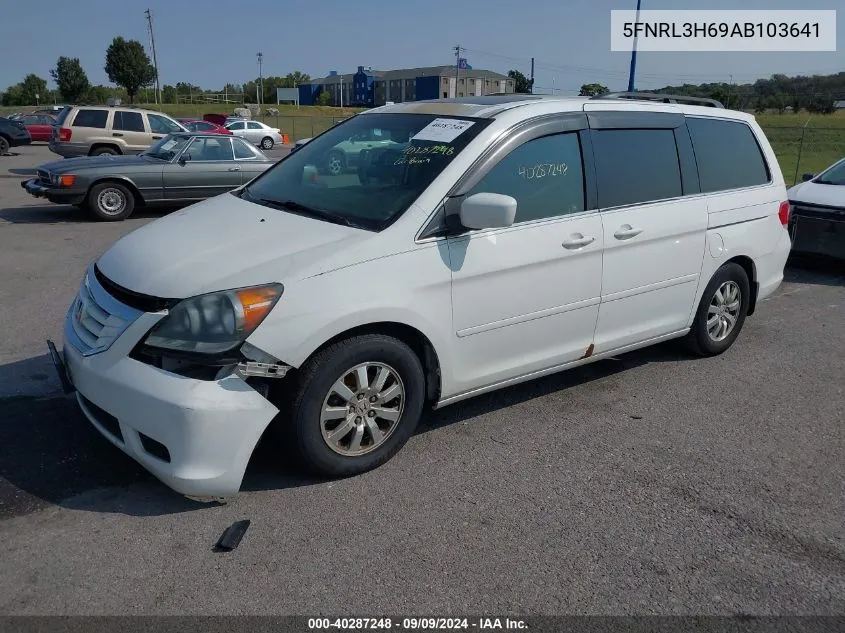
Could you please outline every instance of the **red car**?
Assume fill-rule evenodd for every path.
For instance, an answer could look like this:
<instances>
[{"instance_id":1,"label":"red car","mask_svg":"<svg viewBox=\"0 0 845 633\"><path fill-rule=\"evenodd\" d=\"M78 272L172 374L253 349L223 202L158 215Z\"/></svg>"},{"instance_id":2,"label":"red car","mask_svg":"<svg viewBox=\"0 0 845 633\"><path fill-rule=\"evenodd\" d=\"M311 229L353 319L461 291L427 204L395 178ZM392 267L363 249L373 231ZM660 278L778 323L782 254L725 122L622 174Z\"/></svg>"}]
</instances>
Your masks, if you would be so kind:
<instances>
[{"instance_id":1,"label":"red car","mask_svg":"<svg viewBox=\"0 0 845 633\"><path fill-rule=\"evenodd\" d=\"M52 125L56 121L52 115L40 114L34 114L18 115L12 119L23 122L30 134L32 141L49 141L52 133Z\"/></svg>"},{"instance_id":2,"label":"red car","mask_svg":"<svg viewBox=\"0 0 845 633\"><path fill-rule=\"evenodd\" d=\"M179 119L177 120L190 131L196 133L223 134L232 135L231 131L224 127L208 121L196 119Z\"/></svg>"}]
</instances>

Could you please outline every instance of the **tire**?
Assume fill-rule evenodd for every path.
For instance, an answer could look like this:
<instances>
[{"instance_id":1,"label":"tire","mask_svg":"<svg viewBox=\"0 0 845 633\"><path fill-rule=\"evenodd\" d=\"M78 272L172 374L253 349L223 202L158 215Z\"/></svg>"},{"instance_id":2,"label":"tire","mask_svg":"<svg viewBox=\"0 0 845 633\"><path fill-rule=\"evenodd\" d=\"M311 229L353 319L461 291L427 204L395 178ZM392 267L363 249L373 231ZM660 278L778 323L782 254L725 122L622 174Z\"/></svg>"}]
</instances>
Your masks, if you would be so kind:
<instances>
[{"instance_id":1,"label":"tire","mask_svg":"<svg viewBox=\"0 0 845 633\"><path fill-rule=\"evenodd\" d=\"M105 182L96 184L91 188L87 197L88 208L95 219L102 221L119 221L124 220L132 214L136 202L133 192L124 185L116 182Z\"/></svg>"},{"instance_id":2,"label":"tire","mask_svg":"<svg viewBox=\"0 0 845 633\"><path fill-rule=\"evenodd\" d=\"M744 269L736 263L727 263L718 269L708 284L703 294L691 329L687 337L687 342L692 351L701 356L714 356L725 352L737 338L743 326L750 303L750 282ZM730 308L736 304L735 310Z\"/></svg>"},{"instance_id":3,"label":"tire","mask_svg":"<svg viewBox=\"0 0 845 633\"><path fill-rule=\"evenodd\" d=\"M344 172L346 165L345 157L343 153L338 151L332 151L329 155L326 167L328 173L332 175L340 175Z\"/></svg>"},{"instance_id":4,"label":"tire","mask_svg":"<svg viewBox=\"0 0 845 633\"><path fill-rule=\"evenodd\" d=\"M272 138L268 137L264 137L260 143L260 147L265 150L269 150L273 148L274 144L274 142Z\"/></svg>"},{"instance_id":5,"label":"tire","mask_svg":"<svg viewBox=\"0 0 845 633\"><path fill-rule=\"evenodd\" d=\"M10 142L4 137L0 135L0 156L4 155L9 153L10 147Z\"/></svg>"},{"instance_id":6,"label":"tire","mask_svg":"<svg viewBox=\"0 0 845 633\"><path fill-rule=\"evenodd\" d=\"M111 147L97 147L90 152L89 156L112 155L119 155L119 151Z\"/></svg>"},{"instance_id":7,"label":"tire","mask_svg":"<svg viewBox=\"0 0 845 633\"><path fill-rule=\"evenodd\" d=\"M362 473L382 465L400 450L416 428L425 402L425 377L420 359L405 343L389 336L375 334L358 336L335 343L318 353L303 366L294 379L289 400L291 426L282 430L293 433L298 454L307 468L318 475L341 477ZM369 388L362 389L355 368L366 367ZM334 386L345 381L350 389L345 397L336 392ZM323 407L333 407L331 420L323 420ZM378 386L378 378L385 370L389 376ZM382 437L378 440L372 429L374 423ZM371 394L362 398L356 393L361 391ZM332 431L339 434L331 437Z\"/></svg>"}]
</instances>

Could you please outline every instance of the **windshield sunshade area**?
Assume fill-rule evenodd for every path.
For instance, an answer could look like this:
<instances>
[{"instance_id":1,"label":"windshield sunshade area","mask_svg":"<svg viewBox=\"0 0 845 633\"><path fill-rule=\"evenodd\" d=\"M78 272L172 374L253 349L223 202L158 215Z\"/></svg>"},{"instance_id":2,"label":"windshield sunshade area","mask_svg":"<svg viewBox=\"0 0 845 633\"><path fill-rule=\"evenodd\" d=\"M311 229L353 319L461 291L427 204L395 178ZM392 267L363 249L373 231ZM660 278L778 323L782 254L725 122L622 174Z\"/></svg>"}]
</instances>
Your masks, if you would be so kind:
<instances>
[{"instance_id":1,"label":"windshield sunshade area","mask_svg":"<svg viewBox=\"0 0 845 633\"><path fill-rule=\"evenodd\" d=\"M303 145L300 149L259 177L238 194L245 200L287 212L310 216L322 220L375 231L381 230L397 219L445 168L490 121L485 119L417 114L399 114L379 113L356 116Z\"/></svg>"},{"instance_id":2,"label":"windshield sunshade area","mask_svg":"<svg viewBox=\"0 0 845 633\"><path fill-rule=\"evenodd\" d=\"M192 137L188 135L176 134L172 134L165 137L151 147L142 154L164 160L171 160L182 151L182 150L190 141Z\"/></svg>"}]
</instances>

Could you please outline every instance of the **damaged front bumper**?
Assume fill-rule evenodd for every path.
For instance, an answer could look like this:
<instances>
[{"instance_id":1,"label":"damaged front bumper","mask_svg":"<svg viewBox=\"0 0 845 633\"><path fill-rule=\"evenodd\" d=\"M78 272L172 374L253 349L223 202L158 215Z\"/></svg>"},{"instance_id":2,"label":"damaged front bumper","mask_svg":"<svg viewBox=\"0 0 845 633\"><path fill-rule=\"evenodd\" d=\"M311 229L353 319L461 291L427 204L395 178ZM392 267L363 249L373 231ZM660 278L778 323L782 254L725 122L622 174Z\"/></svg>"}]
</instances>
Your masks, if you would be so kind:
<instances>
[{"instance_id":1,"label":"damaged front bumper","mask_svg":"<svg viewBox=\"0 0 845 633\"><path fill-rule=\"evenodd\" d=\"M278 409L266 398L267 390L260 387L252 376L270 377L271 370L262 363L248 360L210 379L200 379L160 368L132 357L132 350L163 315L159 313L141 313L102 351L87 349L79 340L79 311L75 300L65 319L63 351L54 355L58 370L75 394L82 412L100 433L172 489L184 495L205 500L231 497L239 491L248 462L263 432L278 413ZM89 283L91 294L105 304L110 298L103 295L104 290L94 280ZM290 369L279 365L274 378Z\"/></svg>"}]
</instances>

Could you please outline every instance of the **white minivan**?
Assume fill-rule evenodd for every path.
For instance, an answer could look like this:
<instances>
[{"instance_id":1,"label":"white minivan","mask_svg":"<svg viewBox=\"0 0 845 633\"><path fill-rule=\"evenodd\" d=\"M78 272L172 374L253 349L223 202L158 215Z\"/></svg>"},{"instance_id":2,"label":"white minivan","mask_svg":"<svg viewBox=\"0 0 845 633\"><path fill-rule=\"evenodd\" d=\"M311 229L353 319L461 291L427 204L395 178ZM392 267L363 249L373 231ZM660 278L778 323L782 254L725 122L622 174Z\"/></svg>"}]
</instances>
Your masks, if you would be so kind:
<instances>
[{"instance_id":1,"label":"white minivan","mask_svg":"<svg viewBox=\"0 0 845 633\"><path fill-rule=\"evenodd\" d=\"M693 104L636 94L589 99L514 95L404 103L372 109L329 129L241 188L165 216L123 237L89 267L65 320L63 353L50 346L67 390L74 391L84 414L101 433L173 489L192 498L209 499L235 495L258 439L294 445L306 466L323 475L346 476L374 468L391 458L412 434L425 406L441 407L486 392L669 339L684 337L699 354L715 355L729 348L759 301L779 287L790 246L786 189L775 155L753 116L711 103ZM324 168L337 145L377 129L394 143L362 151L355 171L332 173Z\"/></svg>"}]
</instances>

